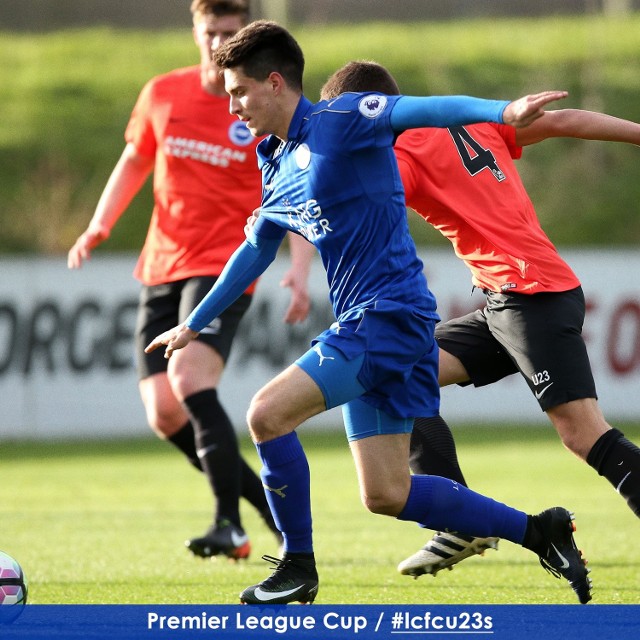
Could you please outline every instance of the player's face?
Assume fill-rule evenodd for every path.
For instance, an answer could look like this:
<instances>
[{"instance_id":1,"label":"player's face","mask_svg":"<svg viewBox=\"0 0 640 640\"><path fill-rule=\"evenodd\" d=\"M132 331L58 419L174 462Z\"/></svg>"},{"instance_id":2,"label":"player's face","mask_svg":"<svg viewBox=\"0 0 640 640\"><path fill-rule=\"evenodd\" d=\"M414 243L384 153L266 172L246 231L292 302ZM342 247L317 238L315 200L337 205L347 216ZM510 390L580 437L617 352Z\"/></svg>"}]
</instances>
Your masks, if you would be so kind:
<instances>
[{"instance_id":1,"label":"player's face","mask_svg":"<svg viewBox=\"0 0 640 640\"><path fill-rule=\"evenodd\" d=\"M224 70L225 89L230 96L230 112L246 123L248 128L252 135L258 137L272 133L279 134L278 123L278 110L275 100L273 83L269 77L262 82L245 75L240 67Z\"/></svg>"},{"instance_id":2,"label":"player's face","mask_svg":"<svg viewBox=\"0 0 640 640\"><path fill-rule=\"evenodd\" d=\"M244 21L242 17L238 15L229 15L217 17L210 14L205 14L194 24L193 33L195 42L200 52L201 60L202 65L207 64L211 61L212 50L213 52L222 44L244 26Z\"/></svg>"}]
</instances>

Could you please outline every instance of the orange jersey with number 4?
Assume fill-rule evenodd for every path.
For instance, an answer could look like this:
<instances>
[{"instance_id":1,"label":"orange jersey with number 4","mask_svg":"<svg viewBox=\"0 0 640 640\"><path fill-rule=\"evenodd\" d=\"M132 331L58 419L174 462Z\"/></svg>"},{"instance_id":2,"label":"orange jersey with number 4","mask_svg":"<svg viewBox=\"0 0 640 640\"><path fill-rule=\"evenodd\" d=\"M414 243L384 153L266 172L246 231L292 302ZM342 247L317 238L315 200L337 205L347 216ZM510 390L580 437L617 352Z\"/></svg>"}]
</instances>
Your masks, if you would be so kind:
<instances>
[{"instance_id":1,"label":"orange jersey with number 4","mask_svg":"<svg viewBox=\"0 0 640 640\"><path fill-rule=\"evenodd\" d=\"M522 149L515 144L515 128L506 125L478 124L446 129L415 129L404 132L397 140L395 149L406 194L407 204L451 241L457 254L471 270L473 284L480 288L500 292L534 293L566 291L579 286L579 280L557 251L541 227L532 203L518 174L513 160L521 157Z\"/></svg>"},{"instance_id":2,"label":"orange jersey with number 4","mask_svg":"<svg viewBox=\"0 0 640 640\"><path fill-rule=\"evenodd\" d=\"M146 285L154 285L202 275L218 276L230 256L245 239L244 228L247 217L260 204L261 180L257 164L255 148L257 143L243 123L229 113L229 97L212 96L201 88L200 67L188 67L154 78L145 85L138 99L126 130L125 137L142 154L155 157L153 188L155 203L146 240L135 270L134 275Z\"/></svg>"}]
</instances>

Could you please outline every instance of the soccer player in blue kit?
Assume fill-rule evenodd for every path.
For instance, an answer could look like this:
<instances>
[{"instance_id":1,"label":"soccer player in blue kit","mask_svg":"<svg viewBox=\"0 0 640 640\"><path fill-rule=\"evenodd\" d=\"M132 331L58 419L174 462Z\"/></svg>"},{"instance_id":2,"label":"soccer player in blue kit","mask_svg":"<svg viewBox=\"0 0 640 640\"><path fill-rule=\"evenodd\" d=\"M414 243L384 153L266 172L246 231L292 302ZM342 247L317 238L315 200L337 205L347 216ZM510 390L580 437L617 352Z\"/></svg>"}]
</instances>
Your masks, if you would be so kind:
<instances>
[{"instance_id":1,"label":"soccer player in blue kit","mask_svg":"<svg viewBox=\"0 0 640 640\"><path fill-rule=\"evenodd\" d=\"M409 443L414 416L437 415L439 408L438 355L433 331L439 316L408 229L403 190L392 146L396 136L407 128L489 121L525 126L541 115L546 104L566 96L566 92L546 92L511 102L481 100L465 97L421 97L351 94L313 105L302 93L304 58L297 41L275 22L257 21L240 30L214 53L214 63L223 70L231 111L246 123L253 136L272 134L258 145L258 161L262 171L263 191L260 215L245 241L231 258L214 286L185 322L153 339L147 351L166 345L165 358L187 344L269 266L288 230L304 235L320 253L327 275L336 323L314 339L312 348L255 394L246 418L262 464L261 476L274 518L284 538L284 558L268 558L276 567L269 577L239 594L243 603L270 604L314 601L318 590L318 576L313 550L309 467L295 429L310 417L341 404L345 427L356 466L363 504L372 512L422 524L429 528L504 538L534 551L550 567L567 579L582 603L591 599L587 568L574 542L571 513L557 506L534 517L472 491L446 478L409 474Z\"/></svg>"}]
</instances>

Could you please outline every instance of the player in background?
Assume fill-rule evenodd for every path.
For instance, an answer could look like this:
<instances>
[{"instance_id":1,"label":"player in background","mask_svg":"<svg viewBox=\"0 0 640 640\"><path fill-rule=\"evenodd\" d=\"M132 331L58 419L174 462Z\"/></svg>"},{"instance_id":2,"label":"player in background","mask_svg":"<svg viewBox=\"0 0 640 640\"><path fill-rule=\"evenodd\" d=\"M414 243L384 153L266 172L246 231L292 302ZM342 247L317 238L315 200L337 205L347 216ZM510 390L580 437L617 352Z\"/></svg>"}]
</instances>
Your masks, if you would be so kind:
<instances>
[{"instance_id":1,"label":"player in background","mask_svg":"<svg viewBox=\"0 0 640 640\"><path fill-rule=\"evenodd\" d=\"M228 112L229 102L221 77L211 65L211 53L249 21L249 6L245 0L194 0L191 5L194 41L200 53L200 63L150 79L140 94L125 132L126 146L105 188L88 227L68 253L68 266L77 269L90 257L91 250L108 238L111 230L152 172L154 176L154 206L147 237L134 274L142 283L136 332L139 388L149 424L156 434L174 444L196 468L202 470L216 499L212 527L201 537L186 541L188 548L197 556L208 557L223 554L233 558L248 557L250 545L240 519L239 496L249 500L280 539L267 504L260 479L240 455L235 431L216 391L239 323L249 306L255 284L250 284L238 301L205 328L196 342L169 363L159 354L144 354L144 346L157 334L183 320L209 290L237 245L243 240L246 209L259 205L261 186L255 155L256 142L246 127ZM285 280L292 290L292 301L285 318L289 323L304 319L310 307L306 290L297 284L305 274L305 264L298 264L298 251L308 250L297 236L291 243L293 265Z\"/></svg>"},{"instance_id":2,"label":"player in background","mask_svg":"<svg viewBox=\"0 0 640 640\"><path fill-rule=\"evenodd\" d=\"M238 297L245 286L268 267L288 230L303 234L318 250L326 270L336 322L314 340L312 348L262 388L253 398L246 418L263 466L261 474L272 512L284 538L284 558L269 558L276 567L271 577L242 591L240 601L256 605L314 601L318 588L318 576L313 548L309 466L295 429L307 418L342 404L346 432L357 469L363 504L372 512L479 536L503 536L536 552L546 564L566 578L582 603L591 599L586 567L573 541L571 513L558 506L533 517L476 493L446 478L409 474L409 441L415 415L438 415L437 348L433 334L438 315L409 231L402 187L393 151L393 141L403 129L420 126L451 126L486 120L524 125L542 115L546 103L566 96L565 92L548 92L509 103L461 97L422 98L376 94L352 94L314 105L302 93L304 56L293 36L274 22L258 21L246 26L214 53L214 62L223 70L232 112L245 122L254 136L272 134L258 145L258 156L263 175L263 194L259 217L212 289L185 322L155 338L146 349L151 352L164 344L167 359L191 342L207 324Z\"/></svg>"},{"instance_id":3,"label":"player in background","mask_svg":"<svg viewBox=\"0 0 640 640\"><path fill-rule=\"evenodd\" d=\"M519 371L557 431L564 446L606 478L624 498L636 516L640 516L640 449L607 423L599 407L587 351L581 332L586 309L580 282L543 231L513 161L521 156L523 146L560 136L640 144L640 124L598 113L573 109L549 111L525 129L493 124L479 124L443 129L413 129L400 135L394 146L408 205L452 242L456 253L471 270L473 285L485 291L485 308L438 325L434 333L439 346L439 383L482 386ZM447 424L440 415L416 419L411 441L411 468L415 473L442 475L466 485L457 457L454 439ZM477 539L445 532L436 534L425 547L399 565L399 572L414 576L436 572L497 543L497 539ZM321 92L322 99L332 99L346 91L378 91L394 96L401 92L388 70L374 62L350 62L330 77Z\"/></svg>"}]
</instances>

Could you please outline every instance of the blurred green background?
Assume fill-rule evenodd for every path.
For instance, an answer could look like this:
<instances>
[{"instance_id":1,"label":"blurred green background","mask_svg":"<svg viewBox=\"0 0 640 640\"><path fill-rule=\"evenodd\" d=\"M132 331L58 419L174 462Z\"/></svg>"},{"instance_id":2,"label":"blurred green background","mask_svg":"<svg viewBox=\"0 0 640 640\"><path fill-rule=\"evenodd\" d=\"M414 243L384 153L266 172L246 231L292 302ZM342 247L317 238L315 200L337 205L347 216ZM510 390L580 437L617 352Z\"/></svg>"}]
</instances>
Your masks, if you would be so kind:
<instances>
[{"instance_id":1,"label":"blurred green background","mask_svg":"<svg viewBox=\"0 0 640 640\"><path fill-rule=\"evenodd\" d=\"M171 30L141 30L97 28L34 33L0 32L0 253L37 252L47 254L64 254L87 224L108 177L124 146L123 131L140 88L153 75L198 62L197 52L187 27ZM391 68L405 94L466 94L494 98L511 98L545 89L568 89L570 96L561 106L599 110L624 118L640 121L640 14L632 13L625 17L585 16L537 18L496 18L437 22L333 24L292 28L307 56L305 93L317 100L321 85L336 68L351 59L373 59ZM631 145L552 139L527 150L518 165L546 230L557 245L636 245L640 239L640 180L636 177L640 150ZM101 251L135 251L141 246L151 210L151 189L146 185ZM420 244L447 242L412 215L414 236Z\"/></svg>"}]
</instances>

